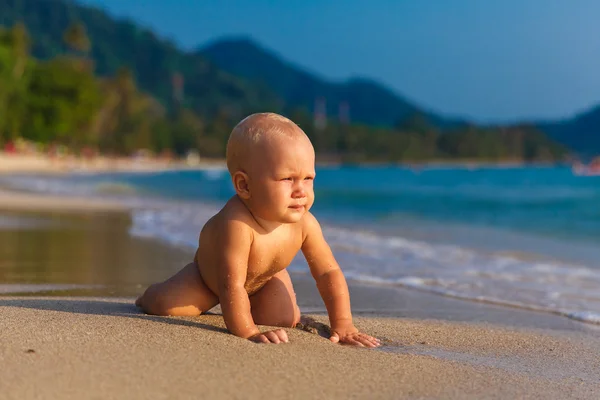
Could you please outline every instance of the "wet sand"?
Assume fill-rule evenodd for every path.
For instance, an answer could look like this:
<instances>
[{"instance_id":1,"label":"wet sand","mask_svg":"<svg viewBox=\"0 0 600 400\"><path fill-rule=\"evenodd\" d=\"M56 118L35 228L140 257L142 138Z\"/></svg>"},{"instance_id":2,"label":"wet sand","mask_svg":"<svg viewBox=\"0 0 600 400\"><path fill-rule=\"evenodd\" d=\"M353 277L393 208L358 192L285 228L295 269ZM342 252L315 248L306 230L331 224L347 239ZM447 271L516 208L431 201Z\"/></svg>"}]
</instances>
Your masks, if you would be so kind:
<instances>
[{"instance_id":1,"label":"wet sand","mask_svg":"<svg viewBox=\"0 0 600 400\"><path fill-rule=\"evenodd\" d=\"M85 211L92 212L126 211L125 207L118 203L103 199L96 199L72 197L46 194L42 195L31 193L27 193L4 189L0 189L0 210L25 211L50 211L73 212L80 212Z\"/></svg>"},{"instance_id":2,"label":"wet sand","mask_svg":"<svg viewBox=\"0 0 600 400\"><path fill-rule=\"evenodd\" d=\"M41 211L35 205L26 211L0 207L0 215L6 223L0 227L0 360L0 397L8 399L67 398L264 398L274 396L288 398L405 398L484 399L491 398L600 399L600 328L554 315L464 301L401 288L368 286L349 282L357 327L384 340L385 346L375 350L354 348L330 343L326 338L327 317L311 277L299 273L292 276L303 315L313 318L310 331L289 328L290 343L282 345L259 345L227 334L217 307L212 314L193 318L158 317L141 314L132 301L149 283L168 277L191 257L190 252L128 235L130 223L127 211L100 207L67 212L57 209ZM56 286L61 284L80 285L76 288Z\"/></svg>"}]
</instances>

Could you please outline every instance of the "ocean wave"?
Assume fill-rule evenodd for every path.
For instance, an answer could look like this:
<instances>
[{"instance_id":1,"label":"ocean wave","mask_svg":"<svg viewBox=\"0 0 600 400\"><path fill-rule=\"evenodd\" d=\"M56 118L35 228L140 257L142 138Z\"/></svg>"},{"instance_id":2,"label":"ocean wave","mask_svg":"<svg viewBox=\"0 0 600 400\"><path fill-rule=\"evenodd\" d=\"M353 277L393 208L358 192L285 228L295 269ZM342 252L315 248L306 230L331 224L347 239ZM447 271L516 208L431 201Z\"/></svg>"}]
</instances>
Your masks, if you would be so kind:
<instances>
[{"instance_id":1,"label":"ocean wave","mask_svg":"<svg viewBox=\"0 0 600 400\"><path fill-rule=\"evenodd\" d=\"M580 265L545 259L531 255L524 257L511 256L496 252L484 252L456 246L435 244L398 237L385 237L374 233L326 227L325 234L334 250L337 246L336 255L347 276L355 280L385 285L408 287L463 299L499 304L558 314L589 323L600 323L600 271Z\"/></svg>"},{"instance_id":2,"label":"ocean wave","mask_svg":"<svg viewBox=\"0 0 600 400\"><path fill-rule=\"evenodd\" d=\"M422 223L410 210L391 210L380 223L379 216L369 216L371 231L366 231L360 222L343 228L323 221L324 233L347 277L372 284L406 287L473 301L481 301L553 313L589 323L600 324L600 270L591 268L590 264L559 260L536 236L536 250L529 253L524 248L494 249L481 249L468 245L482 239L510 244L518 240L511 236L488 236L481 238L476 226L462 225L460 234L447 223L429 219L424 229L433 235L443 232L444 237L462 236L464 243L450 245L451 240L428 240L409 235ZM0 182L23 190L90 196L105 196L122 200L132 209L131 234L160 240L193 251L197 245L198 235L204 223L218 211L218 207L185 198L203 198L194 193L177 191L202 186L202 190L218 193L218 198L225 196L230 185L224 171L195 173L186 172L157 175L137 175L135 181L103 175L54 177L3 177ZM415 217L410 222L410 227L394 230L396 223L394 216L399 211ZM300 255L292 263L290 270L307 273L308 269ZM164 185L157 194L164 197L152 197L145 191L160 184ZM545 220L527 221L542 226L556 217L550 212ZM340 200L344 192L330 194ZM378 208L366 200L364 207ZM168 199L173 192L182 198ZM491 226L490 233L498 227ZM495 213L488 208L487 213Z\"/></svg>"}]
</instances>

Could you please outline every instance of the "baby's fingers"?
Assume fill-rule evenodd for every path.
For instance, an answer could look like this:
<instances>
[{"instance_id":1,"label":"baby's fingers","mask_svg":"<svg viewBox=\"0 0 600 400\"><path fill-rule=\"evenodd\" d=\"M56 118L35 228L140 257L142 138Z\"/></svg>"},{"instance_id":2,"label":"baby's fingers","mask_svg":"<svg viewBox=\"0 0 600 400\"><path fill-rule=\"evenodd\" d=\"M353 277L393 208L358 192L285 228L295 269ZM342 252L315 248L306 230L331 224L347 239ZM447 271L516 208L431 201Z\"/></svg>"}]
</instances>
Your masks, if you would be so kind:
<instances>
[{"instance_id":1,"label":"baby's fingers","mask_svg":"<svg viewBox=\"0 0 600 400\"><path fill-rule=\"evenodd\" d=\"M277 344L281 343L281 341L279 337L276 332L272 331L271 331L264 333L264 335L268 340L268 341L272 343Z\"/></svg>"},{"instance_id":2,"label":"baby's fingers","mask_svg":"<svg viewBox=\"0 0 600 400\"><path fill-rule=\"evenodd\" d=\"M359 338L355 336L348 336L344 338L342 342L345 344L353 345L356 346L361 347L365 347L365 346L362 342L358 340Z\"/></svg>"},{"instance_id":3,"label":"baby's fingers","mask_svg":"<svg viewBox=\"0 0 600 400\"><path fill-rule=\"evenodd\" d=\"M248 338L248 339L254 342L259 343L270 343L269 339L263 334L259 334Z\"/></svg>"},{"instance_id":4,"label":"baby's fingers","mask_svg":"<svg viewBox=\"0 0 600 400\"><path fill-rule=\"evenodd\" d=\"M359 333L356 335L356 339L369 347L377 347L381 345L381 343L379 339L363 333Z\"/></svg>"},{"instance_id":5,"label":"baby's fingers","mask_svg":"<svg viewBox=\"0 0 600 400\"><path fill-rule=\"evenodd\" d=\"M372 348L381 346L379 340L370 336L365 334L359 333L360 334L349 335L343 339L343 343L357 346L362 347L367 347Z\"/></svg>"},{"instance_id":6,"label":"baby's fingers","mask_svg":"<svg viewBox=\"0 0 600 400\"><path fill-rule=\"evenodd\" d=\"M269 342L277 344L282 343L286 343L289 341L288 338L286 331L282 329L275 329L277 330L270 331L263 334L268 338Z\"/></svg>"},{"instance_id":7,"label":"baby's fingers","mask_svg":"<svg viewBox=\"0 0 600 400\"><path fill-rule=\"evenodd\" d=\"M358 341L367 347L379 347L381 342L377 339L368 335L364 334L359 334L356 338L357 342Z\"/></svg>"},{"instance_id":8,"label":"baby's fingers","mask_svg":"<svg viewBox=\"0 0 600 400\"><path fill-rule=\"evenodd\" d=\"M286 343L289 341L288 336L285 330L281 329L277 329L279 330L275 330L274 332L278 337L281 342Z\"/></svg>"},{"instance_id":9,"label":"baby's fingers","mask_svg":"<svg viewBox=\"0 0 600 400\"><path fill-rule=\"evenodd\" d=\"M288 343L288 338L287 333L282 329L276 329L278 330L270 331L255 335L249 338L249 340L259 343L272 343L276 344L283 343Z\"/></svg>"}]
</instances>

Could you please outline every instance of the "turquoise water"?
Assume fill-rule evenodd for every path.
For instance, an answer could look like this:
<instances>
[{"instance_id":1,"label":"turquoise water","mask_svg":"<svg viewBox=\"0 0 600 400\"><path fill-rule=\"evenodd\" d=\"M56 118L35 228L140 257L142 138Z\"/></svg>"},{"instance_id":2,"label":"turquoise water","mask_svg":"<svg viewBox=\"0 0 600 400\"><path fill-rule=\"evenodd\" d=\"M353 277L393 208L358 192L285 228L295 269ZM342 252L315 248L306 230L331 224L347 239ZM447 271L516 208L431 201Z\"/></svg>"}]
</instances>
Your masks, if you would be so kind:
<instances>
[{"instance_id":1,"label":"turquoise water","mask_svg":"<svg viewBox=\"0 0 600 400\"><path fill-rule=\"evenodd\" d=\"M319 168L315 183L316 201L313 212L331 220L344 219L359 222L392 224L408 218L486 227L502 228L537 235L597 243L600 238L600 177L575 177L568 168L483 168L475 170L434 168L418 170L379 167L381 168ZM101 181L108 178L137 188L147 193L179 199L208 201L221 204L233 194L228 175L216 170L209 172L187 171L147 175L138 174L102 176L94 178Z\"/></svg>"},{"instance_id":2,"label":"turquoise water","mask_svg":"<svg viewBox=\"0 0 600 400\"><path fill-rule=\"evenodd\" d=\"M554 167L500 168L469 168L329 167L318 169L315 184L316 200L313 212L323 223L325 234L347 277L376 284L406 286L472 300L483 300L558 313L590 322L600 322L600 177L575 177L568 168ZM0 179L0 184L31 190L119 198L132 207L134 219L131 234L152 237L193 249L201 226L233 193L228 175L225 170L213 169L202 171L178 171L159 173L111 174L77 174L65 177L13 177ZM290 268L299 272L308 272L300 255Z\"/></svg>"}]
</instances>

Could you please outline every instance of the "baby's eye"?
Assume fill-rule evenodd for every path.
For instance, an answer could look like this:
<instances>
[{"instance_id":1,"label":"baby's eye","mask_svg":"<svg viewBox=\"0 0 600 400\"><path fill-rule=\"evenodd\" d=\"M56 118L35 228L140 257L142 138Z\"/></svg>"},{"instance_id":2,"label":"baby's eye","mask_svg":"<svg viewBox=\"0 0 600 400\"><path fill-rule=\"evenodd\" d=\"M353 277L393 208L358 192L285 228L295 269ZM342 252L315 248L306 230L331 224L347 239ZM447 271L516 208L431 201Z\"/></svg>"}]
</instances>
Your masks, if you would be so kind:
<instances>
[{"instance_id":1,"label":"baby's eye","mask_svg":"<svg viewBox=\"0 0 600 400\"><path fill-rule=\"evenodd\" d=\"M308 176L310 177L305 177L305 180L314 180L314 177L312 177Z\"/></svg>"},{"instance_id":2,"label":"baby's eye","mask_svg":"<svg viewBox=\"0 0 600 400\"><path fill-rule=\"evenodd\" d=\"M286 181L290 181L293 179L291 177L287 177L285 178L280 179Z\"/></svg>"}]
</instances>

